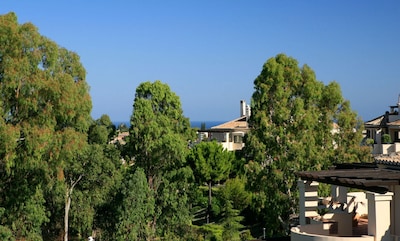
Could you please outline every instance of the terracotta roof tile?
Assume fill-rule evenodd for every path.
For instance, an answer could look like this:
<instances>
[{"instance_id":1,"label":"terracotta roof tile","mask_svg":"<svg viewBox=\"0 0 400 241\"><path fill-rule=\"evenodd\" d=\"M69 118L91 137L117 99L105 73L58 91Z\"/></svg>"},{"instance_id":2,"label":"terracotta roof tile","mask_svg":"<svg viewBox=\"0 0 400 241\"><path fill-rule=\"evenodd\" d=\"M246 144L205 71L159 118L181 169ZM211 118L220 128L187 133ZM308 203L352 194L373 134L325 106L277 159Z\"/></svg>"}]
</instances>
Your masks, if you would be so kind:
<instances>
[{"instance_id":1,"label":"terracotta roof tile","mask_svg":"<svg viewBox=\"0 0 400 241\"><path fill-rule=\"evenodd\" d=\"M379 126L384 118L383 114L382 116L376 118L366 122L365 121L365 125L368 125Z\"/></svg>"},{"instance_id":2,"label":"terracotta roof tile","mask_svg":"<svg viewBox=\"0 0 400 241\"><path fill-rule=\"evenodd\" d=\"M381 164L389 166L399 166L400 164L400 154L398 153L394 154L396 155L388 155L390 156L384 155L374 157L374 159L377 164Z\"/></svg>"},{"instance_id":3,"label":"terracotta roof tile","mask_svg":"<svg viewBox=\"0 0 400 241\"><path fill-rule=\"evenodd\" d=\"M210 128L214 130L217 129L238 129L236 128L247 129L248 127L248 123L245 116L238 118L231 121L226 122L216 126L212 127Z\"/></svg>"}]
</instances>

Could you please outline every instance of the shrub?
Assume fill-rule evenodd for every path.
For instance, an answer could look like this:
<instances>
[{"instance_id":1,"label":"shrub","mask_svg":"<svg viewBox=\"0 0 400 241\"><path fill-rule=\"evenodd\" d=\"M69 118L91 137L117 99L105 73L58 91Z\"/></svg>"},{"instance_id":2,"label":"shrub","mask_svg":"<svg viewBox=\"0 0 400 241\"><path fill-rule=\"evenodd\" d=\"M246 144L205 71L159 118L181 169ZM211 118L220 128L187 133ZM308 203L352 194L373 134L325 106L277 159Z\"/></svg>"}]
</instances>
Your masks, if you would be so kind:
<instances>
[{"instance_id":1,"label":"shrub","mask_svg":"<svg viewBox=\"0 0 400 241\"><path fill-rule=\"evenodd\" d=\"M382 141L384 144L388 144L392 142L391 139L390 135L388 134L383 134L382 137Z\"/></svg>"}]
</instances>

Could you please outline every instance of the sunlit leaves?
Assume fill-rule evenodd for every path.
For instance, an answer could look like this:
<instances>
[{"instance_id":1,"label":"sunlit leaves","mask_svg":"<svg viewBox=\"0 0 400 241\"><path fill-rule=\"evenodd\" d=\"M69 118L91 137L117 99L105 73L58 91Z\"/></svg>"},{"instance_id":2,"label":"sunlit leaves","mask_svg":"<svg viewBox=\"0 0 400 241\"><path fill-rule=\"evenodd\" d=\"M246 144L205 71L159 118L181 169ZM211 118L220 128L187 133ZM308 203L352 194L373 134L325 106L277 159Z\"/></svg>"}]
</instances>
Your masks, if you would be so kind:
<instances>
[{"instance_id":1,"label":"sunlit leaves","mask_svg":"<svg viewBox=\"0 0 400 241\"><path fill-rule=\"evenodd\" d=\"M251 130L245 139L245 154L250 161L247 167L249 186L253 192L258 193L254 196L253 209L259 213L269 209L269 215L263 217L271 229L271 234L285 234L284 225L280 220L287 220L290 214L294 212L295 202L296 182L295 172L303 170L318 170L326 168L335 161L359 161L360 152L358 146L361 140L360 130L354 129L361 125L357 121L357 115L351 111L349 104L345 102L338 83L332 82L325 86L322 82L318 81L312 69L306 65L299 67L296 59L280 54L265 63L260 74L254 81L255 89L252 99L252 115L250 119ZM335 128L338 124L339 129Z\"/></svg>"},{"instance_id":2,"label":"sunlit leaves","mask_svg":"<svg viewBox=\"0 0 400 241\"><path fill-rule=\"evenodd\" d=\"M227 179L231 169L234 157L234 153L226 150L220 144L215 141L209 142L202 142L198 144L192 149L190 154L188 158L189 163L192 165L195 172L196 177L200 182L210 182L210 181L214 183L222 180Z\"/></svg>"},{"instance_id":3,"label":"sunlit leaves","mask_svg":"<svg viewBox=\"0 0 400 241\"><path fill-rule=\"evenodd\" d=\"M78 170L83 168L76 161L78 156L85 147L87 140L87 132L90 122L91 103L88 86L85 80L85 71L77 54L60 47L55 43L45 37L40 35L37 28L31 23L19 24L15 13L10 13L0 17L0 128L0 136L2 140L0 147L0 159L1 167L4 171L1 180L3 195L7 197L0 200L0 206L6 207L4 223L12 226L13 235L19 239L40 240L42 225L60 209L50 205L45 208L45 202L55 204L53 195L59 195L58 189L60 180L70 184L70 174L72 169ZM36 221L35 225L27 225L26 220L32 217ZM30 201L34 201L34 205L30 205Z\"/></svg>"}]
</instances>

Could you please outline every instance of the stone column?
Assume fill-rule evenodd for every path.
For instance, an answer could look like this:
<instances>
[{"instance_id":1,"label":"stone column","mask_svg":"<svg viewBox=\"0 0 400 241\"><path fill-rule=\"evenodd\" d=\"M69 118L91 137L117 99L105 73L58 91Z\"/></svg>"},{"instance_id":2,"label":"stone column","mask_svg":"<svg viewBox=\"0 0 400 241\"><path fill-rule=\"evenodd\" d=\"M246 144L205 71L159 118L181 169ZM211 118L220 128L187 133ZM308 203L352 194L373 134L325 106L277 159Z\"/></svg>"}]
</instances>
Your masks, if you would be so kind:
<instances>
[{"instance_id":1,"label":"stone column","mask_svg":"<svg viewBox=\"0 0 400 241\"><path fill-rule=\"evenodd\" d=\"M385 194L372 193L370 192L366 194L368 201L368 235L374 236L376 241L391 241L390 225L391 223L391 202L393 193L389 192Z\"/></svg>"},{"instance_id":2,"label":"stone column","mask_svg":"<svg viewBox=\"0 0 400 241\"><path fill-rule=\"evenodd\" d=\"M318 205L318 187L319 183L318 182L314 182L308 181L300 180L298 181L299 195L299 221L300 225L306 225L306 217L313 217L318 216L317 212L316 212Z\"/></svg>"},{"instance_id":3,"label":"stone column","mask_svg":"<svg viewBox=\"0 0 400 241\"><path fill-rule=\"evenodd\" d=\"M391 214L393 215L392 222L393 220L392 226L394 229L394 235L400 237L400 185L396 185L394 188L394 198L392 210Z\"/></svg>"}]
</instances>

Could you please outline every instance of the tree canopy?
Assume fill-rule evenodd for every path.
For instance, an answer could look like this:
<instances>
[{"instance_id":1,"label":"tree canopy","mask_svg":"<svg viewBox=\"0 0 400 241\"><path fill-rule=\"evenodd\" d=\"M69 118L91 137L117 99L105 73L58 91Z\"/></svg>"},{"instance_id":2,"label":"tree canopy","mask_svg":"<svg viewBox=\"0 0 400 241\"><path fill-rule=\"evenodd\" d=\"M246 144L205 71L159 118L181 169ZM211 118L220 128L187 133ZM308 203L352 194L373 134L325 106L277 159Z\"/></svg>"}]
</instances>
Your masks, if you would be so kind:
<instances>
[{"instance_id":1,"label":"tree canopy","mask_svg":"<svg viewBox=\"0 0 400 241\"><path fill-rule=\"evenodd\" d=\"M260 74L254 81L254 92L252 98L252 114L249 121L251 129L245 140L245 155L249 162L247 166L248 177L251 190L259 194L254 197L253 203L254 209L268 225L271 234L284 233L286 223L282 220L288 220L290 214L294 214L297 205L295 201L296 183L294 172L304 170L319 170L326 168L334 162L357 162L369 160L366 154L360 147L362 127L355 112L351 110L349 103L342 96L339 84L334 81L326 85L316 79L315 72L307 65L299 67L296 60L281 53L275 57L269 59L264 65ZM345 149L354 151L345 153L341 150Z\"/></svg>"},{"instance_id":2,"label":"tree canopy","mask_svg":"<svg viewBox=\"0 0 400 241\"><path fill-rule=\"evenodd\" d=\"M131 117L130 140L129 146L133 160L139 166L143 168L151 186L155 189L158 183L153 183L159 174L160 176L163 171L171 170L175 167L179 167L184 163L188 145L188 141L194 137L194 133L192 132L188 118L184 117L179 97L171 91L168 85L164 84L159 80L154 82L146 82L142 83L137 87L133 107L133 113Z\"/></svg>"},{"instance_id":3,"label":"tree canopy","mask_svg":"<svg viewBox=\"0 0 400 241\"><path fill-rule=\"evenodd\" d=\"M229 176L233 161L234 157L234 153L228 151L224 149L222 145L214 140L215 141L208 142L204 141L194 146L190 153L188 157L188 161L194 171L196 179L201 183L205 182L208 184L208 188L209 192L208 197L209 201L208 202L207 223L209 222L209 218L211 209L212 201L212 184L222 180L226 180Z\"/></svg>"},{"instance_id":4,"label":"tree canopy","mask_svg":"<svg viewBox=\"0 0 400 241\"><path fill-rule=\"evenodd\" d=\"M97 192L73 195L74 187L84 191L84 185L101 181L104 191L104 184L107 179L104 169L118 164L105 157L103 147L97 146L89 146L87 133L92 122L90 114L92 105L88 85L85 80L86 72L77 54L60 46L38 33L38 29L32 23L19 24L14 13L0 16L0 93L2 97L0 103L0 134L2 141L0 148L0 159L1 169L0 182L2 196L0 204L4 209L0 223L5 229L5 233L11 233L13 238L30 240L53 239L63 236L66 241L68 236L70 209L73 200L78 201L80 195L92 200ZM83 213L75 207L73 215L75 221L86 217L85 225L91 226L93 215L88 215L88 210L94 208L94 203L85 201L92 206ZM82 228L77 229L83 230L83 223L79 223Z\"/></svg>"},{"instance_id":5,"label":"tree canopy","mask_svg":"<svg viewBox=\"0 0 400 241\"><path fill-rule=\"evenodd\" d=\"M188 162L191 164L196 176L200 183L205 182L212 182L214 183L222 180L226 180L231 170L232 164L234 157L234 153L228 151L224 149L222 145L214 140L209 142L205 141L198 144L194 146L190 153L188 157Z\"/></svg>"},{"instance_id":6,"label":"tree canopy","mask_svg":"<svg viewBox=\"0 0 400 241\"><path fill-rule=\"evenodd\" d=\"M159 81L141 83L136 89L126 144L112 144L117 130L107 114L94 121L90 115L92 106L85 70L77 53L67 50L39 33L38 29L31 23L19 24L13 12L0 17L0 240L84 240L94 232L101 240L156 240L229 240L250 239L251 235L243 224L267 224L267 235L286 234L289 217L296 212L296 171L324 169L336 162L361 162L370 160L369 150L360 146L362 123L348 101L343 98L339 84L335 82L325 84L317 80L314 71L307 65L300 67L296 59L280 54L268 60L255 80L251 106L252 114L249 120L251 130L245 137L245 148L240 153L227 152L217 141L194 143L195 130L191 128L188 118L184 116L179 97L167 85ZM202 217L207 206L214 216L211 224L205 224ZM215 196L211 204L211 190ZM211 185L217 182L222 185Z\"/></svg>"},{"instance_id":7,"label":"tree canopy","mask_svg":"<svg viewBox=\"0 0 400 241\"><path fill-rule=\"evenodd\" d=\"M177 235L180 229L190 224L190 216L189 209L183 207L188 206L187 199L188 186L192 177L192 173L186 164L186 156L189 150L189 141L194 138L194 133L190 126L188 118L184 117L179 97L175 93L171 91L168 85L156 80L155 82L143 82L137 87L133 106L133 113L131 117L130 138L127 144L128 152L134 165L138 167L142 168L147 178L149 188L152 190L155 202L155 213L153 216L151 225L154 233L162 236Z\"/></svg>"}]
</instances>

